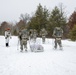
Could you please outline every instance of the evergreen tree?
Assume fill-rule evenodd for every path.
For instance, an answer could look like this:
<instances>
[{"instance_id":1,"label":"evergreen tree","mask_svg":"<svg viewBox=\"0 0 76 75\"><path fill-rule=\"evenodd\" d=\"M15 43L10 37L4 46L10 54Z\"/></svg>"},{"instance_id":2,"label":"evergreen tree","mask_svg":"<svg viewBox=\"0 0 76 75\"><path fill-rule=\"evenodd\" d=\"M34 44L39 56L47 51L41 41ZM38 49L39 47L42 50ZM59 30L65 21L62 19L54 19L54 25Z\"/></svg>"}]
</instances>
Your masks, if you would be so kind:
<instances>
[{"instance_id":1,"label":"evergreen tree","mask_svg":"<svg viewBox=\"0 0 76 75\"><path fill-rule=\"evenodd\" d=\"M48 11L45 6L44 9L41 5L40 3L39 6L38 6L36 11L32 18L31 19L29 23L29 28L36 29L38 32L39 33L42 28L46 28L46 26L48 22L48 15L49 17Z\"/></svg>"},{"instance_id":2,"label":"evergreen tree","mask_svg":"<svg viewBox=\"0 0 76 75\"><path fill-rule=\"evenodd\" d=\"M70 30L69 36L72 41L75 41L76 39L76 25L74 25L74 26L71 31Z\"/></svg>"},{"instance_id":3,"label":"evergreen tree","mask_svg":"<svg viewBox=\"0 0 76 75\"><path fill-rule=\"evenodd\" d=\"M13 35L16 35L14 36L18 35L16 28L14 31L13 29Z\"/></svg>"},{"instance_id":4,"label":"evergreen tree","mask_svg":"<svg viewBox=\"0 0 76 75\"><path fill-rule=\"evenodd\" d=\"M63 30L66 31L64 30L66 26L66 17L64 16L64 12L61 10L56 6L52 11L50 15L49 22L50 20L49 26L50 27L48 27L51 34L52 34L54 28L57 27L62 27Z\"/></svg>"},{"instance_id":5,"label":"evergreen tree","mask_svg":"<svg viewBox=\"0 0 76 75\"><path fill-rule=\"evenodd\" d=\"M70 17L69 20L68 25L70 29L71 30L74 26L76 23L76 11L74 11Z\"/></svg>"}]
</instances>

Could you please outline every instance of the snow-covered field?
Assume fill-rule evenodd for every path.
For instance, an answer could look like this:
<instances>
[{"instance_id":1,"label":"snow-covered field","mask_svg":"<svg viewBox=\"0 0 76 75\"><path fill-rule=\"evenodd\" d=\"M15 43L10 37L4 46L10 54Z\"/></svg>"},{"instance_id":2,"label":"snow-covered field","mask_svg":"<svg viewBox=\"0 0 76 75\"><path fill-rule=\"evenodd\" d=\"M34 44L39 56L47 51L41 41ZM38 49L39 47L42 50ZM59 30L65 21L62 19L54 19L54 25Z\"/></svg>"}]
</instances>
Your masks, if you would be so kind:
<instances>
[{"instance_id":1,"label":"snow-covered field","mask_svg":"<svg viewBox=\"0 0 76 75\"><path fill-rule=\"evenodd\" d=\"M0 36L0 75L76 75L76 42L74 42L67 40L62 40L63 49L62 51L58 49L57 50L53 50L53 42L54 40L50 38L51 39L46 39L46 43L44 44L41 43L41 39L37 39L38 42L42 44L44 48L44 52L31 52L29 46L29 41L28 44L28 52L25 52L21 53L19 49L19 46L17 46L18 42L18 40L16 36L12 36L12 39L10 41L10 47L6 48L8 47L5 47L5 38L4 36ZM18 51L17 49L18 47Z\"/></svg>"}]
</instances>

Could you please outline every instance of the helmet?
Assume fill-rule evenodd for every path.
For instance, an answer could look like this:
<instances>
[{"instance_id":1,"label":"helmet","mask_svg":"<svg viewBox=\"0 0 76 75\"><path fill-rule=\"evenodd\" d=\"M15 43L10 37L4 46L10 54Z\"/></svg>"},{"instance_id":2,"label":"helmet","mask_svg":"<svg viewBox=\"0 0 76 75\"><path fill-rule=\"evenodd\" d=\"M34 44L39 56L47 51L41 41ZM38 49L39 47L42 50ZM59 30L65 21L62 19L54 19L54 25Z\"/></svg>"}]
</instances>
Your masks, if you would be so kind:
<instances>
[{"instance_id":1,"label":"helmet","mask_svg":"<svg viewBox=\"0 0 76 75\"><path fill-rule=\"evenodd\" d=\"M10 28L6 28L5 31L10 30Z\"/></svg>"}]
</instances>

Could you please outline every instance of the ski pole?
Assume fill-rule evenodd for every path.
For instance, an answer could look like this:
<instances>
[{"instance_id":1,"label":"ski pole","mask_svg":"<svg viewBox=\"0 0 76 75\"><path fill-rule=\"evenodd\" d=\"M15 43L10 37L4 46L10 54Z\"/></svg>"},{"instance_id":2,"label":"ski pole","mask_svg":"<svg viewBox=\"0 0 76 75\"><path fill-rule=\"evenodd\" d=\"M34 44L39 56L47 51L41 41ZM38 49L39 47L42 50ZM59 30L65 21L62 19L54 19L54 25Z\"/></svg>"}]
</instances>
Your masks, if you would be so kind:
<instances>
[{"instance_id":1,"label":"ski pole","mask_svg":"<svg viewBox=\"0 0 76 75\"><path fill-rule=\"evenodd\" d=\"M18 51L19 49L19 40L18 38L17 49Z\"/></svg>"},{"instance_id":2,"label":"ski pole","mask_svg":"<svg viewBox=\"0 0 76 75\"><path fill-rule=\"evenodd\" d=\"M29 48L31 49L30 43L31 41L30 36L29 38Z\"/></svg>"}]
</instances>

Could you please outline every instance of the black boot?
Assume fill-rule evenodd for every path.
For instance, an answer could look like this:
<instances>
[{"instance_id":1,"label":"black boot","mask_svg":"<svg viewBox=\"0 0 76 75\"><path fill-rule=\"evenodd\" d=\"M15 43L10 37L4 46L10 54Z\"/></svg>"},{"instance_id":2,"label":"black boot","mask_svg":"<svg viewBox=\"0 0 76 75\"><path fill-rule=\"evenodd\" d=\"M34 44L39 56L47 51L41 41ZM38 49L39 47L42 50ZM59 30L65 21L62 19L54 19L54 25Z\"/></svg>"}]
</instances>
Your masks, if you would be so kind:
<instances>
[{"instance_id":1,"label":"black boot","mask_svg":"<svg viewBox=\"0 0 76 75\"><path fill-rule=\"evenodd\" d=\"M8 47L8 43L6 43L6 47Z\"/></svg>"}]
</instances>

